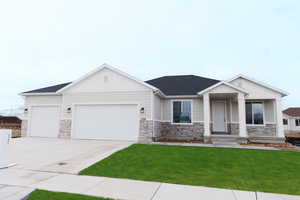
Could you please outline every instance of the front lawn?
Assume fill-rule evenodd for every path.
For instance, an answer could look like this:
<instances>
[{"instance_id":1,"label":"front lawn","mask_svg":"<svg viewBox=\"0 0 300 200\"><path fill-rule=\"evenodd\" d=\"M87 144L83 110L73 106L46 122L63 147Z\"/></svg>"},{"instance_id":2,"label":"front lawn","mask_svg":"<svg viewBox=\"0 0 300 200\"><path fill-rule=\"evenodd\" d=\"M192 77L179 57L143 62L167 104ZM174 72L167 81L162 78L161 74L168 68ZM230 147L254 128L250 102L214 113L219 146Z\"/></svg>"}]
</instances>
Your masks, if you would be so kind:
<instances>
[{"instance_id":1,"label":"front lawn","mask_svg":"<svg viewBox=\"0 0 300 200\"><path fill-rule=\"evenodd\" d=\"M258 150L219 148L193 147L153 145L134 144L128 148L120 151L80 172L81 175L101 176L123 178L150 181L164 182L189 185L204 186L233 189L277 193L282 193L300 195L300 153L296 152L280 151Z\"/></svg>"},{"instance_id":2,"label":"front lawn","mask_svg":"<svg viewBox=\"0 0 300 200\"><path fill-rule=\"evenodd\" d=\"M81 195L75 194L65 193L57 192L53 192L42 190L36 190L29 196L28 200L110 200L110 199L95 197Z\"/></svg>"}]
</instances>

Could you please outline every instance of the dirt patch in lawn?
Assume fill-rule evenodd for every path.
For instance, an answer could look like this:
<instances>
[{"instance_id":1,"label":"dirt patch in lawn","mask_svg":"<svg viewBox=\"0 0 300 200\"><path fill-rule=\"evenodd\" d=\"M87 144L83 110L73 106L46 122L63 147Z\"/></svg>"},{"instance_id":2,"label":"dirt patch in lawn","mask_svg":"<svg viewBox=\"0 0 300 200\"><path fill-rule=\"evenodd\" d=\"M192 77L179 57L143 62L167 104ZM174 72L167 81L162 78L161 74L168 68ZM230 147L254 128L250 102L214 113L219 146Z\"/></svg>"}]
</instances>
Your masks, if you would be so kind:
<instances>
[{"instance_id":1,"label":"dirt patch in lawn","mask_svg":"<svg viewBox=\"0 0 300 200\"><path fill-rule=\"evenodd\" d=\"M281 144L269 144L255 143L252 143L248 144L240 144L243 146L251 146L266 147L271 147L276 148L282 150L293 151L300 152L300 148L291 144L287 143Z\"/></svg>"},{"instance_id":2,"label":"dirt patch in lawn","mask_svg":"<svg viewBox=\"0 0 300 200\"><path fill-rule=\"evenodd\" d=\"M286 133L285 136L288 137L296 138L300 138L300 133Z\"/></svg>"}]
</instances>

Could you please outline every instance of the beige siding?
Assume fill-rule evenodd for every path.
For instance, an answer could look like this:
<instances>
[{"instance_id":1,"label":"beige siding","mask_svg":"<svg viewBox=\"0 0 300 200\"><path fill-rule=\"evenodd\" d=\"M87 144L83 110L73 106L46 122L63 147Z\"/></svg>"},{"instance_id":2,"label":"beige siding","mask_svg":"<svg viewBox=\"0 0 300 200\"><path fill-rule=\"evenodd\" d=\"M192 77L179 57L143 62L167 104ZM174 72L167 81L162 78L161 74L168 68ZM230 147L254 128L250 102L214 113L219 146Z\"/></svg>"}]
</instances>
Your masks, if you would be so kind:
<instances>
[{"instance_id":1,"label":"beige siding","mask_svg":"<svg viewBox=\"0 0 300 200\"><path fill-rule=\"evenodd\" d=\"M171 121L171 100L169 99L164 99L163 102L163 121Z\"/></svg>"},{"instance_id":2,"label":"beige siding","mask_svg":"<svg viewBox=\"0 0 300 200\"><path fill-rule=\"evenodd\" d=\"M46 95L48 96L25 96L25 106L35 105L48 104L61 104L62 102L62 96L54 96L48 95L50 96Z\"/></svg>"},{"instance_id":3,"label":"beige siding","mask_svg":"<svg viewBox=\"0 0 300 200\"><path fill-rule=\"evenodd\" d=\"M232 101L232 122L239 122L238 111L238 102L234 101Z\"/></svg>"},{"instance_id":4,"label":"beige siding","mask_svg":"<svg viewBox=\"0 0 300 200\"><path fill-rule=\"evenodd\" d=\"M153 95L153 119L156 120L162 120L162 103L161 98L157 95Z\"/></svg>"},{"instance_id":5,"label":"beige siding","mask_svg":"<svg viewBox=\"0 0 300 200\"><path fill-rule=\"evenodd\" d=\"M238 93L239 91L235 89L224 84L222 84L210 90L209 93L222 93L220 94L229 93Z\"/></svg>"},{"instance_id":6,"label":"beige siding","mask_svg":"<svg viewBox=\"0 0 300 200\"><path fill-rule=\"evenodd\" d=\"M194 99L193 102L193 120L196 121L202 121L204 120L203 105L203 99Z\"/></svg>"},{"instance_id":7,"label":"beige siding","mask_svg":"<svg viewBox=\"0 0 300 200\"><path fill-rule=\"evenodd\" d=\"M227 119L227 122L231 122L231 112L230 108L231 110L230 101L228 98L226 101L226 111L227 117L226 115Z\"/></svg>"},{"instance_id":8,"label":"beige siding","mask_svg":"<svg viewBox=\"0 0 300 200\"><path fill-rule=\"evenodd\" d=\"M280 98L281 96L280 94L274 91L262 86L255 83L242 78L238 78L238 79L232 81L231 83L239 87L245 89L248 93L249 91L249 95L246 96L246 99L267 99Z\"/></svg>"},{"instance_id":9,"label":"beige siding","mask_svg":"<svg viewBox=\"0 0 300 200\"><path fill-rule=\"evenodd\" d=\"M83 103L136 103L140 104L140 106L145 108L145 113L140 115L142 116L140 117L146 117L147 119L151 119L151 93L148 91L138 91L134 92L112 92L90 93L85 93L69 94L65 94L64 97L64 103L63 107L64 113L64 118L71 118L71 114L66 113L67 106L68 107L74 105L72 104Z\"/></svg>"},{"instance_id":10,"label":"beige siding","mask_svg":"<svg viewBox=\"0 0 300 200\"><path fill-rule=\"evenodd\" d=\"M150 91L151 89L139 83L124 76L109 69L104 68L100 71L96 73L84 80L83 80L77 84L69 88L64 92L68 93L72 93L93 92L104 92L135 91L146 91L144 90Z\"/></svg>"},{"instance_id":11,"label":"beige siding","mask_svg":"<svg viewBox=\"0 0 300 200\"><path fill-rule=\"evenodd\" d=\"M264 105L265 119L265 123L275 123L276 118L275 120L274 100L266 100L265 102L264 100Z\"/></svg>"}]
</instances>

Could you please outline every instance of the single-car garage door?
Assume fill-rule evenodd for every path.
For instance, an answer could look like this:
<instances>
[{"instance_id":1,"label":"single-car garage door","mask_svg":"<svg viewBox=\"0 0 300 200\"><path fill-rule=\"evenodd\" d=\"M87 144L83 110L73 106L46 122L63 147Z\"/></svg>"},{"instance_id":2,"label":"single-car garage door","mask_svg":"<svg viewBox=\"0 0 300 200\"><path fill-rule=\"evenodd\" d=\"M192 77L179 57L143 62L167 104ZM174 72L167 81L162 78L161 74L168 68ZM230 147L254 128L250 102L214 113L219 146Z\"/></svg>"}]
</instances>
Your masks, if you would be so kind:
<instances>
[{"instance_id":1,"label":"single-car garage door","mask_svg":"<svg viewBox=\"0 0 300 200\"><path fill-rule=\"evenodd\" d=\"M73 122L74 122L72 136L73 138L84 139L92 139L115 140L121 140L136 141L138 138L138 133L139 123L138 110L137 105L128 104L116 105L103 105L97 104L99 105L77 105L75 106Z\"/></svg>"},{"instance_id":2,"label":"single-car garage door","mask_svg":"<svg viewBox=\"0 0 300 200\"><path fill-rule=\"evenodd\" d=\"M33 106L31 109L30 119L29 136L46 137L58 137L59 129L59 124L60 110L59 106Z\"/></svg>"}]
</instances>

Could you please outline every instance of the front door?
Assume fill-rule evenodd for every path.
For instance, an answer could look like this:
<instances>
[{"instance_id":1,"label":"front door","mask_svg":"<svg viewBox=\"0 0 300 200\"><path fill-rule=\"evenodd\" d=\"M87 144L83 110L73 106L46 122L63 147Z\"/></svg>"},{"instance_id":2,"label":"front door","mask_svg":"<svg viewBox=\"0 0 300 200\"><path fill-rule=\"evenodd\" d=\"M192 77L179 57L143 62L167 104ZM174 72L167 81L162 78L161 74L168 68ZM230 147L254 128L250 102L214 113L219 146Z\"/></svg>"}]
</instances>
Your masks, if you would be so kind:
<instances>
[{"instance_id":1,"label":"front door","mask_svg":"<svg viewBox=\"0 0 300 200\"><path fill-rule=\"evenodd\" d=\"M212 112L213 128L213 132L226 132L226 126L225 109L225 101L213 101L212 104Z\"/></svg>"}]
</instances>

